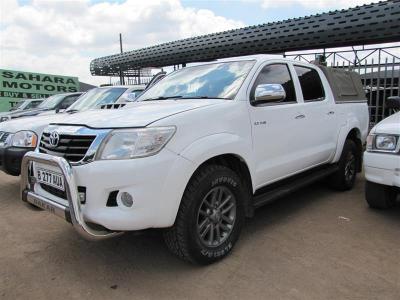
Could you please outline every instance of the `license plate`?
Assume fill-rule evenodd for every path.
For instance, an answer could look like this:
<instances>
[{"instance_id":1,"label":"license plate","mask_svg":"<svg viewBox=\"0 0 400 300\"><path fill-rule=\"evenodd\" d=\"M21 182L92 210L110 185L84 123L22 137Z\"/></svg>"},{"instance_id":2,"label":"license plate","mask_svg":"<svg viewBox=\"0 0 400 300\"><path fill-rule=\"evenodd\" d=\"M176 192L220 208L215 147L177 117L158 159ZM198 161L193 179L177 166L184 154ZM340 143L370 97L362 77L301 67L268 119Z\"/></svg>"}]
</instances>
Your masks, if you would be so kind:
<instances>
[{"instance_id":1,"label":"license plate","mask_svg":"<svg viewBox=\"0 0 400 300\"><path fill-rule=\"evenodd\" d=\"M65 190L64 183L64 178L62 174L48 170L40 168L36 168L36 178L39 183L42 183L53 187L63 191Z\"/></svg>"}]
</instances>

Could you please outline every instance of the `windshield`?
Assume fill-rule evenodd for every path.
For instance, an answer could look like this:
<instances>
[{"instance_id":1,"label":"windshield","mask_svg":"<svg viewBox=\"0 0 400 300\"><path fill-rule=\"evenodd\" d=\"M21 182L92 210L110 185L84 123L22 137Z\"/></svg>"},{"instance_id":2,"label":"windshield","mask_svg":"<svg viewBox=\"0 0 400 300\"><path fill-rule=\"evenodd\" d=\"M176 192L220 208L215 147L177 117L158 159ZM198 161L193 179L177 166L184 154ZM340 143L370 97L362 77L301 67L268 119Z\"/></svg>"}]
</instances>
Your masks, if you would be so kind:
<instances>
[{"instance_id":1,"label":"windshield","mask_svg":"<svg viewBox=\"0 0 400 300\"><path fill-rule=\"evenodd\" d=\"M96 107L102 105L115 103L119 98L127 89L122 87L112 87L108 88L95 88L89 91L78 99L74 104L69 107L68 111L82 111Z\"/></svg>"},{"instance_id":2,"label":"windshield","mask_svg":"<svg viewBox=\"0 0 400 300\"><path fill-rule=\"evenodd\" d=\"M65 96L66 95L54 95L49 97L41 103L38 107L38 108L43 109L54 109L62 100Z\"/></svg>"},{"instance_id":3,"label":"windshield","mask_svg":"<svg viewBox=\"0 0 400 300\"><path fill-rule=\"evenodd\" d=\"M163 100L167 98L214 98L233 99L236 95L240 87L251 68L254 64L254 61L239 61L235 62L216 63L184 68L172 73L164 78L139 97L138 101L143 100Z\"/></svg>"},{"instance_id":4,"label":"windshield","mask_svg":"<svg viewBox=\"0 0 400 300\"><path fill-rule=\"evenodd\" d=\"M10 111L14 111L22 107L22 105L28 100L23 100L21 101L20 101L13 106L10 110Z\"/></svg>"}]
</instances>

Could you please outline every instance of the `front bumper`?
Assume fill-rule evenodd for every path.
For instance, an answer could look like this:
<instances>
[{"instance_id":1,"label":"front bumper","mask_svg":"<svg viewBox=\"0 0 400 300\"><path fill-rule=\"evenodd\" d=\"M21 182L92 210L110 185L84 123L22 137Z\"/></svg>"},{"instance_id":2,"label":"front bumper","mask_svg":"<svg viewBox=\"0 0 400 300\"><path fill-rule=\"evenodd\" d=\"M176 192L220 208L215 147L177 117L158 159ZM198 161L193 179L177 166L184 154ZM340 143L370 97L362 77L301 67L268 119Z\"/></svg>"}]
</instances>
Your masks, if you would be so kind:
<instances>
[{"instance_id":1,"label":"front bumper","mask_svg":"<svg viewBox=\"0 0 400 300\"><path fill-rule=\"evenodd\" d=\"M123 231L128 231L167 227L173 225L185 187L192 174L194 166L191 162L165 148L161 153L150 157L138 159L109 161L96 161L88 164L77 166L71 166L65 159L35 152L29 153L23 158L21 187L22 199L27 202L47 210L64 219L71 222L74 228L84 237L92 240L102 239L114 236ZM43 190L30 173L38 164L54 168L65 177L65 200ZM122 206L120 194L126 192L133 196L133 207ZM78 189L83 187L86 191L86 201L82 204L78 196ZM110 207L108 203L109 197L115 191L117 204Z\"/></svg>"},{"instance_id":2,"label":"front bumper","mask_svg":"<svg viewBox=\"0 0 400 300\"><path fill-rule=\"evenodd\" d=\"M33 148L26 148L10 147L6 147L4 148L0 148L0 169L4 171L6 173L13 176L19 176L21 173L21 168L22 160L24 156L27 152L32 151L35 149Z\"/></svg>"},{"instance_id":3,"label":"front bumper","mask_svg":"<svg viewBox=\"0 0 400 300\"><path fill-rule=\"evenodd\" d=\"M58 216L70 221L75 229L85 238L93 240L108 238L120 234L117 232L111 232L99 230L94 230L88 226L83 218L77 192L77 188L71 168L68 162L64 159L60 157L55 157L45 154L30 152L23 158L21 169L22 172L21 185L22 200L51 212ZM64 176L68 202L68 206L44 197L35 193L32 189L33 184L30 169L29 167L31 162L41 163L59 168Z\"/></svg>"},{"instance_id":4,"label":"front bumper","mask_svg":"<svg viewBox=\"0 0 400 300\"><path fill-rule=\"evenodd\" d=\"M400 155L396 154L381 153L373 152L365 152L364 156L364 160L365 176L368 181L383 185L400 187Z\"/></svg>"}]
</instances>

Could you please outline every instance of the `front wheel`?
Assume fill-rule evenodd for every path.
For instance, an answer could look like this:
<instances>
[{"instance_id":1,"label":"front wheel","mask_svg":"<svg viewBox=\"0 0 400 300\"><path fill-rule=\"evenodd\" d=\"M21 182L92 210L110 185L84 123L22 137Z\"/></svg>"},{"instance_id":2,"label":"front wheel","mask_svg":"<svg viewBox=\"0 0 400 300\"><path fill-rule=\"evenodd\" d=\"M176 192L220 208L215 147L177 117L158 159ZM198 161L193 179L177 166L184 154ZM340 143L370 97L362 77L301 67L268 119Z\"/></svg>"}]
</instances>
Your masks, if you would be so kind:
<instances>
[{"instance_id":1,"label":"front wheel","mask_svg":"<svg viewBox=\"0 0 400 300\"><path fill-rule=\"evenodd\" d=\"M244 221L244 209L243 200L245 196L243 184L235 172L225 166L215 165L208 165L197 171L189 183L184 193L174 226L166 230L164 234L164 238L170 251L179 257L187 261L200 264L209 264L221 259L230 253L238 238Z\"/></svg>"},{"instance_id":2,"label":"front wheel","mask_svg":"<svg viewBox=\"0 0 400 300\"><path fill-rule=\"evenodd\" d=\"M396 193L391 187L367 181L365 189L365 197L368 204L371 208L380 209L387 209L391 207L395 204L396 197Z\"/></svg>"}]
</instances>

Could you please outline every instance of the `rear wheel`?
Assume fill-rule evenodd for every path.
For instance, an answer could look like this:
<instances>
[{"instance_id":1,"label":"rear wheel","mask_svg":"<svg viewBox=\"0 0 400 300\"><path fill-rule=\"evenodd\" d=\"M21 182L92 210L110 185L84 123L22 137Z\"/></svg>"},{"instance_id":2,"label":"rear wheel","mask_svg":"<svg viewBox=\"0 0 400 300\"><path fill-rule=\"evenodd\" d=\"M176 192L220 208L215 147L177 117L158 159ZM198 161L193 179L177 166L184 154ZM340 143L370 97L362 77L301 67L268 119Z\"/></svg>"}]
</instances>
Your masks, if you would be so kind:
<instances>
[{"instance_id":1,"label":"rear wheel","mask_svg":"<svg viewBox=\"0 0 400 300\"><path fill-rule=\"evenodd\" d=\"M339 162L339 169L334 174L329 177L329 182L331 187L338 190L342 191L351 190L354 186L356 178L357 172L357 165L358 161L356 144L352 140L346 139L341 156Z\"/></svg>"},{"instance_id":2,"label":"rear wheel","mask_svg":"<svg viewBox=\"0 0 400 300\"><path fill-rule=\"evenodd\" d=\"M174 254L183 259L194 263L203 264L209 264L221 259L230 253L239 236L244 220L244 207L243 203L244 195L244 189L238 176L230 169L224 166L214 165L209 165L204 167L196 173L189 183L184 193L174 226L164 232L164 236L167 246Z\"/></svg>"},{"instance_id":3,"label":"rear wheel","mask_svg":"<svg viewBox=\"0 0 400 300\"><path fill-rule=\"evenodd\" d=\"M391 207L394 205L396 198L396 194L394 190L389 186L379 184L368 181L367 180L365 190L365 197L368 204L371 208L380 209L386 209Z\"/></svg>"}]
</instances>

